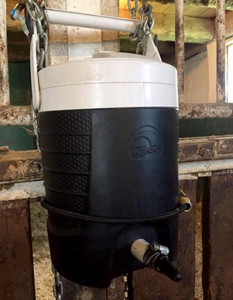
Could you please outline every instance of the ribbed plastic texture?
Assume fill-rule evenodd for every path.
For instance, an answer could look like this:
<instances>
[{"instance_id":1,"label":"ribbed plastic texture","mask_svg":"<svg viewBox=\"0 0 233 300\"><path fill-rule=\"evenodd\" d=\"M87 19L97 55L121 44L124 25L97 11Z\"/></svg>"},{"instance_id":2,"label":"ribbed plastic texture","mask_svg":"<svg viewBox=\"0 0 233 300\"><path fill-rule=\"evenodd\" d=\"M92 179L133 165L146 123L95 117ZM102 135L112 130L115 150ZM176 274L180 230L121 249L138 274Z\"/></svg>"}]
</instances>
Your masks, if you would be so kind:
<instances>
[{"instance_id":1,"label":"ribbed plastic texture","mask_svg":"<svg viewBox=\"0 0 233 300\"><path fill-rule=\"evenodd\" d=\"M88 201L88 190L90 175L90 167L91 119L91 113L83 111L77 112L68 111L66 112L52 112L40 114L40 145L42 153L42 158L44 173L44 179L46 191L46 197L49 202L57 207L75 212L84 213L87 211ZM49 218L50 222L55 226L66 228L75 227L79 225L78 221L74 219L50 213Z\"/></svg>"}]
</instances>

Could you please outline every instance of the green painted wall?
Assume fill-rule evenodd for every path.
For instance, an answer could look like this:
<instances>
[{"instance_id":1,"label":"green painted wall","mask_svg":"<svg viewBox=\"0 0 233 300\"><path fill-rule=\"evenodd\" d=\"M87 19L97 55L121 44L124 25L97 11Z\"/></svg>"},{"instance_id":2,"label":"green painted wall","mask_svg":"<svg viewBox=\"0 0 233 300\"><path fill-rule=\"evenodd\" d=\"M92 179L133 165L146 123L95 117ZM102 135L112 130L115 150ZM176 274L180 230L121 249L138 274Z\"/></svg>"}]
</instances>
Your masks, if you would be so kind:
<instances>
[{"instance_id":1,"label":"green painted wall","mask_svg":"<svg viewBox=\"0 0 233 300\"><path fill-rule=\"evenodd\" d=\"M30 66L29 62L10 62L8 66L9 67L9 71L10 93L10 97L11 105L23 106L24 105L30 105L31 103L31 95L30 74Z\"/></svg>"},{"instance_id":2,"label":"green painted wall","mask_svg":"<svg viewBox=\"0 0 233 300\"><path fill-rule=\"evenodd\" d=\"M220 135L224 135L233 134L233 118L205 118L203 119L180 119L179 124L179 136L182 137L199 137L203 136Z\"/></svg>"},{"instance_id":3,"label":"green painted wall","mask_svg":"<svg viewBox=\"0 0 233 300\"><path fill-rule=\"evenodd\" d=\"M19 127L21 126L1 126L0 129L0 146L9 146L10 149L13 150L17 151L30 150L36 149L35 144L35 139L33 135L33 127L31 126Z\"/></svg>"}]
</instances>

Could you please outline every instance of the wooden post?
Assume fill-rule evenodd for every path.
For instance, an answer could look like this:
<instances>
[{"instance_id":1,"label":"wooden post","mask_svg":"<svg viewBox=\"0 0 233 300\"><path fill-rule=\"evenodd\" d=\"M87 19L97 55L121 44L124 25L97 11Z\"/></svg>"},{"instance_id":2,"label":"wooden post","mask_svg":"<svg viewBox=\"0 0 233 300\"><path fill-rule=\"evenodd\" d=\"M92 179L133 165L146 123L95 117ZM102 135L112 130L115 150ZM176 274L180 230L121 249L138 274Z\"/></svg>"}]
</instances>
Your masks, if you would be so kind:
<instances>
[{"instance_id":1,"label":"wooden post","mask_svg":"<svg viewBox=\"0 0 233 300\"><path fill-rule=\"evenodd\" d=\"M6 0L0 0L0 106L9 104L9 93L8 72L8 62L7 45L7 41L6 14Z\"/></svg>"},{"instance_id":2,"label":"wooden post","mask_svg":"<svg viewBox=\"0 0 233 300\"><path fill-rule=\"evenodd\" d=\"M30 227L29 206L29 199L19 200L0 201L0 299L5 300L20 300L24 299L31 300L35 300L34 289L33 264L32 255L32 248Z\"/></svg>"},{"instance_id":3,"label":"wooden post","mask_svg":"<svg viewBox=\"0 0 233 300\"><path fill-rule=\"evenodd\" d=\"M225 0L217 0L216 3L217 4L216 11L216 29L217 51L217 102L222 103L226 102L225 101L225 49L226 45L225 40Z\"/></svg>"},{"instance_id":4,"label":"wooden post","mask_svg":"<svg viewBox=\"0 0 233 300\"><path fill-rule=\"evenodd\" d=\"M233 299L233 287L232 282L233 266L232 262L233 258L232 254L233 244L233 237L232 233L233 229L233 222L232 213L233 209L232 192L233 172L231 171L218 172L214 173L210 180L210 196L209 207L207 211L209 214L209 229L208 227L209 235L205 239L209 244L209 255L205 258L210 260L205 262L209 270L204 274L207 280L208 285L206 289L204 299L208 300L223 299Z\"/></svg>"},{"instance_id":5,"label":"wooden post","mask_svg":"<svg viewBox=\"0 0 233 300\"><path fill-rule=\"evenodd\" d=\"M179 103L183 103L184 101L184 59L185 55L184 38L184 1L182 0L175 0L175 56L176 66L178 74L178 87Z\"/></svg>"}]
</instances>

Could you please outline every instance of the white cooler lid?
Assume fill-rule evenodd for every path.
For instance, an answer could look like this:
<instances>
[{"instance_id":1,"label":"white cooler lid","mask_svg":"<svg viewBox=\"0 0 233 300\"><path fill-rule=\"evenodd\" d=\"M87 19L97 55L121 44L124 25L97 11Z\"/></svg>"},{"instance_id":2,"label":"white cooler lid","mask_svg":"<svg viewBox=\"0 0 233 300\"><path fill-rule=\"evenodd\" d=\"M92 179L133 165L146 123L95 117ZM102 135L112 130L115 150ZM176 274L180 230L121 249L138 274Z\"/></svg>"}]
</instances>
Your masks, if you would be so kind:
<instances>
[{"instance_id":1,"label":"white cooler lid","mask_svg":"<svg viewBox=\"0 0 233 300\"><path fill-rule=\"evenodd\" d=\"M84 84L89 83L115 83L120 82L124 83L129 82L152 83L159 83L172 85L176 85L176 69L171 65L161 62L149 59L144 56L140 55L115 52L101 52L93 55L93 58L84 58L69 62L50 66L43 69L39 72L40 89L62 85Z\"/></svg>"},{"instance_id":2,"label":"white cooler lid","mask_svg":"<svg viewBox=\"0 0 233 300\"><path fill-rule=\"evenodd\" d=\"M42 69L39 73L39 79L41 94L41 111L51 110L101 108L154 106L177 107L177 73L175 68L168 64L158 61L153 60L141 55L115 52L102 52L94 54L92 58L82 58L75 61L54 65ZM65 96L63 105L60 98ZM67 92L68 86L71 93Z\"/></svg>"}]
</instances>

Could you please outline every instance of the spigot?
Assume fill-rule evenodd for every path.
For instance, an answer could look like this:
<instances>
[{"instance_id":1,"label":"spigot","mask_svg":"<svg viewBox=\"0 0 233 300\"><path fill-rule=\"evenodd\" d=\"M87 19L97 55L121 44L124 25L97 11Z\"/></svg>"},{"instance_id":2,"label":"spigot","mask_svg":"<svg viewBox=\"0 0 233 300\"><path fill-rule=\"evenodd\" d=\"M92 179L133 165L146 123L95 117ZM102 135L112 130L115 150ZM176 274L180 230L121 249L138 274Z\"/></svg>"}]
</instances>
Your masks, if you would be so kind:
<instances>
[{"instance_id":1,"label":"spigot","mask_svg":"<svg viewBox=\"0 0 233 300\"><path fill-rule=\"evenodd\" d=\"M180 281L181 279L181 274L170 262L168 257L169 251L168 247L161 245L157 243L152 243L150 244L146 241L142 239L138 239L133 243L131 248L131 252L137 259L143 263L148 267L152 268L159 272L163 273L172 280L176 282Z\"/></svg>"}]
</instances>

